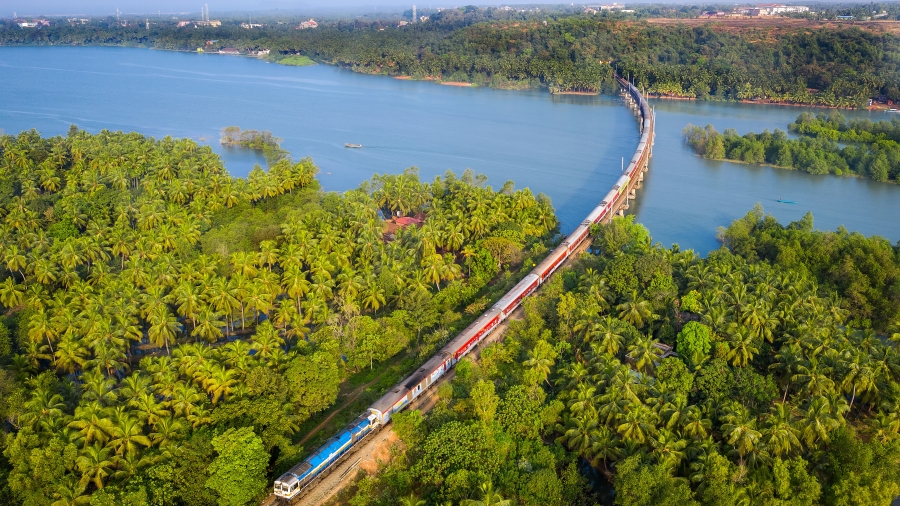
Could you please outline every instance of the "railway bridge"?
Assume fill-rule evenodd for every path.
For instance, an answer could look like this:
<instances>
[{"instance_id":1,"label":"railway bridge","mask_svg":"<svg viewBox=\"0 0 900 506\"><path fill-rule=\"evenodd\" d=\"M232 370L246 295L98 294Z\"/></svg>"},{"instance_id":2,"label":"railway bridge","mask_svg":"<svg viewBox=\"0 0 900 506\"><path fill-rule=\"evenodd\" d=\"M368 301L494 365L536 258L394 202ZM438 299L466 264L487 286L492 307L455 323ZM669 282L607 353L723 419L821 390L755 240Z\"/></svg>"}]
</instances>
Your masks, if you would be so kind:
<instances>
[{"instance_id":1,"label":"railway bridge","mask_svg":"<svg viewBox=\"0 0 900 506\"><path fill-rule=\"evenodd\" d=\"M638 89L617 74L615 77L622 87L622 96L626 106L634 112L638 120L641 135L638 147L628 166L623 168L623 176L627 176L627 180L617 181L617 186L620 182L624 183L609 212L599 222L608 223L616 216L623 216L630 206L629 202L637 198L637 190L642 188L645 174L649 169L649 163L655 138L655 118L654 113Z\"/></svg>"}]
</instances>

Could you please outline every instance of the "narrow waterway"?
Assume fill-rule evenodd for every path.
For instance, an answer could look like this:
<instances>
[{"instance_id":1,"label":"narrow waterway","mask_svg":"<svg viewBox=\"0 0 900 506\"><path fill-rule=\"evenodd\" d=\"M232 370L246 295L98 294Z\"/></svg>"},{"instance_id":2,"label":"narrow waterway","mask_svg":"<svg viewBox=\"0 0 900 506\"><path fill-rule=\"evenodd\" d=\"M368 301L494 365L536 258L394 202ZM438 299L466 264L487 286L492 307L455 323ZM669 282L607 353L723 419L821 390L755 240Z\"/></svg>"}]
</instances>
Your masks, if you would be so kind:
<instances>
[{"instance_id":1,"label":"narrow waterway","mask_svg":"<svg viewBox=\"0 0 900 506\"><path fill-rule=\"evenodd\" d=\"M34 128L46 135L63 135L71 123L94 133L102 129L136 131L153 136L189 137L212 146L233 175L245 176L255 163L266 163L258 153L222 148L218 143L219 130L230 125L274 132L295 157L311 156L321 169L320 180L326 190L341 191L356 187L374 173L397 172L416 165L426 181L451 169L458 174L467 168L486 175L495 188L507 180L551 196L564 232L571 231L607 192L634 151L639 135L636 117L616 97L552 96L544 91L522 92L453 87L357 74L330 66L286 67L248 58L107 47L0 47L0 128L11 134ZM704 254L718 246L714 230L743 215L758 201L782 221L796 220L812 210L818 228L833 229L841 224L853 231L900 240L900 186L847 177L811 176L806 173L700 159L682 142L681 131L687 123L737 129L741 133L786 127L804 108L684 101L650 100L656 111L657 135L648 177L631 211L664 246L676 243ZM848 111L844 115L886 119L888 114ZM363 149L345 149L344 143L362 143ZM779 197L796 201L796 205L777 204Z\"/></svg>"},{"instance_id":2,"label":"narrow waterway","mask_svg":"<svg viewBox=\"0 0 900 506\"><path fill-rule=\"evenodd\" d=\"M808 211L813 212L816 228L834 230L839 226L868 235L880 235L894 241L900 240L900 186L861 178L818 175L769 167L708 160L698 157L681 138L681 131L688 123L703 126L712 123L720 132L733 127L741 134L779 128L783 130L802 112L829 113L831 109L650 99L656 114L657 137L644 190L631 210L636 213L638 220L649 227L654 239L666 245L676 243L703 253L716 248L715 229L743 216L758 202L769 212L783 222L798 220ZM839 111L847 117L866 118L876 121L894 117L886 113L863 111ZM783 198L798 204L781 204L776 201Z\"/></svg>"}]
</instances>

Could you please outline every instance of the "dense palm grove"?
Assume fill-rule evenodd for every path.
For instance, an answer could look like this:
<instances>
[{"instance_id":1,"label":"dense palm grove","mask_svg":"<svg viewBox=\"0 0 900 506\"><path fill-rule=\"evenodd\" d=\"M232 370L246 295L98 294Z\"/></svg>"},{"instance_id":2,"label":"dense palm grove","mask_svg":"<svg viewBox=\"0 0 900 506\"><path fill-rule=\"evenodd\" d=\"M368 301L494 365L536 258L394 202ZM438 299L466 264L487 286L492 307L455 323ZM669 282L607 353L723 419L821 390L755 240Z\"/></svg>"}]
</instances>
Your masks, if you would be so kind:
<instances>
[{"instance_id":1,"label":"dense palm grove","mask_svg":"<svg viewBox=\"0 0 900 506\"><path fill-rule=\"evenodd\" d=\"M283 158L265 170L257 167L246 180L229 177L215 153L193 141L105 131L94 135L72 128L67 136L47 139L33 131L0 138L0 410L3 419L0 466L0 501L30 505L111 504L244 504L267 492L267 480L301 459L303 450L291 442L301 423L334 403L343 379L400 354L409 370L462 326L515 278L499 271L547 251L542 242L557 225L548 199L506 185L497 193L469 172L420 183L414 169L400 175L377 176L357 190L338 195L321 193L312 161ZM401 228L385 238L383 214L424 214L424 226Z\"/></svg>"},{"instance_id":2,"label":"dense palm grove","mask_svg":"<svg viewBox=\"0 0 900 506\"><path fill-rule=\"evenodd\" d=\"M688 124L683 131L683 138L703 157L713 159L723 159L754 163L765 163L784 168L801 170L812 174L859 175L881 182L897 182L900 174L900 120L874 122L866 120L848 122L838 111L828 115L804 113L788 126L789 130L801 134L800 139L789 139L784 131L776 129L774 133L767 131L759 134L749 133L742 136L733 129L727 129L722 133L717 132L713 126L700 127ZM839 141L848 144L844 146L838 145Z\"/></svg>"},{"instance_id":3,"label":"dense palm grove","mask_svg":"<svg viewBox=\"0 0 900 506\"><path fill-rule=\"evenodd\" d=\"M656 25L615 14L595 16L557 12L521 13L494 8L480 9L471 6L432 12L429 21L397 27L397 20L342 20L325 23L315 30L294 30L293 23L274 18L266 29L242 30L237 20L216 28L177 28L171 23L154 24L149 31L139 24L122 27L113 19L76 27L61 22L47 29L27 31L14 25L0 26L0 44L112 44L195 51L234 47L244 51L270 49L275 60L295 53L362 72L468 82L506 88L544 86L555 92L615 90L611 77L614 67L650 94L711 100L761 100L845 107L865 106L868 99L880 96L900 101L900 71L896 36L857 29L801 28L764 26L742 29L714 24L700 26ZM672 15L676 10L653 5L643 14L649 17Z\"/></svg>"},{"instance_id":4,"label":"dense palm grove","mask_svg":"<svg viewBox=\"0 0 900 506\"><path fill-rule=\"evenodd\" d=\"M377 476L363 478L349 504L497 504L502 497L514 504L552 505L606 503L622 505L738 505L889 504L900 492L900 317L898 311L900 247L854 234L813 231L810 217L785 227L756 209L722 233L727 246L703 259L691 252L652 246L646 229L622 218L595 231L597 255L586 256L543 288L536 300L527 301L525 320L512 323L504 341L486 349L478 362L461 363L452 387L442 387L440 405L426 417L415 411L399 415L393 426L405 444ZM857 262L882 262L890 279L877 290L894 305L889 320L873 328L852 299L856 289L826 269L840 269L823 253L858 246ZM657 341L673 345L679 356L662 358ZM864 267L855 277L876 279L878 269Z\"/></svg>"}]
</instances>

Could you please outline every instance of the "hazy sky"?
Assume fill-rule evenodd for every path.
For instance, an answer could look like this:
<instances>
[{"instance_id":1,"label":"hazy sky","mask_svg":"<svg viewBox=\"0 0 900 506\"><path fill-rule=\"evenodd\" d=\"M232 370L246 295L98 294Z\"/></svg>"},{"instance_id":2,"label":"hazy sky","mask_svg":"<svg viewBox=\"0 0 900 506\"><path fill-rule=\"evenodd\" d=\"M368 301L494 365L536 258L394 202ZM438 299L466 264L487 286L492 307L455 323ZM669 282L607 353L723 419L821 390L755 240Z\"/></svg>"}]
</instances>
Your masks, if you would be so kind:
<instances>
[{"instance_id":1,"label":"hazy sky","mask_svg":"<svg viewBox=\"0 0 900 506\"><path fill-rule=\"evenodd\" d=\"M18 15L63 14L101 14L114 13L117 7L123 13L140 12L155 12L159 10L166 12L199 12L204 3L208 3L211 16L217 11L252 11L281 9L293 11L310 10L323 11L333 9L344 10L348 8L358 9L361 13L375 11L376 6L403 6L417 3L419 7L448 7L471 4L479 5L529 3L536 3L535 0L444 0L280 0L0 0L0 17L11 17L15 11Z\"/></svg>"}]
</instances>

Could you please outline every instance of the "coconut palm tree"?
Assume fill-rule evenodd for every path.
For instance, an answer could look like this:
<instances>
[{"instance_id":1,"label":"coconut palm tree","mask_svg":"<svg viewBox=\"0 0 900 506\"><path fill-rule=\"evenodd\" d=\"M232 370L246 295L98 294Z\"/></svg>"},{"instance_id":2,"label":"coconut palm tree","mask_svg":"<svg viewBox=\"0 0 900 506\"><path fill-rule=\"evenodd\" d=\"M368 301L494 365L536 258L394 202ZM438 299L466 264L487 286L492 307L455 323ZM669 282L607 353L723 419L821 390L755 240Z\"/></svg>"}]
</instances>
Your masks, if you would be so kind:
<instances>
[{"instance_id":1,"label":"coconut palm tree","mask_svg":"<svg viewBox=\"0 0 900 506\"><path fill-rule=\"evenodd\" d=\"M637 370L643 373L647 373L651 372L655 369L655 365L662 353L661 349L656 346L654 341L648 336L639 336L628 348L628 353L626 357L630 359Z\"/></svg>"},{"instance_id":2,"label":"coconut palm tree","mask_svg":"<svg viewBox=\"0 0 900 506\"><path fill-rule=\"evenodd\" d=\"M42 310L38 310L33 313L29 322L28 335L32 341L37 342L46 339L51 355L54 351L51 339L56 339L58 335L55 326L46 312Z\"/></svg>"},{"instance_id":3,"label":"coconut palm tree","mask_svg":"<svg viewBox=\"0 0 900 506\"><path fill-rule=\"evenodd\" d=\"M857 349L846 352L845 374L841 384L842 389L846 392L851 393L851 400L848 409L852 409L857 393L865 393L876 388L874 371L869 365L869 355Z\"/></svg>"},{"instance_id":4,"label":"coconut palm tree","mask_svg":"<svg viewBox=\"0 0 900 506\"><path fill-rule=\"evenodd\" d=\"M564 427L559 427L560 430L565 429L564 433L557 438L557 442L562 443L571 450L581 455L586 455L588 450L594 442L595 431L598 426L598 421L595 413L588 412L567 419Z\"/></svg>"},{"instance_id":5,"label":"coconut palm tree","mask_svg":"<svg viewBox=\"0 0 900 506\"><path fill-rule=\"evenodd\" d=\"M186 424L179 418L171 416L161 418L154 424L153 429L149 434L149 438L152 444L164 452L168 451L170 446L178 442L184 435L186 431Z\"/></svg>"},{"instance_id":6,"label":"coconut palm tree","mask_svg":"<svg viewBox=\"0 0 900 506\"><path fill-rule=\"evenodd\" d=\"M651 303L639 296L636 290L629 294L624 302L616 307L619 312L619 319L630 323L641 329L647 324L656 319L657 315L653 313Z\"/></svg>"},{"instance_id":7,"label":"coconut palm tree","mask_svg":"<svg viewBox=\"0 0 900 506\"><path fill-rule=\"evenodd\" d=\"M777 361L769 366L769 370L774 371L781 377L781 382L785 385L782 403L786 401L788 393L792 383L794 374L797 369L804 362L804 356L799 344L792 342L786 344L780 348L775 358Z\"/></svg>"},{"instance_id":8,"label":"coconut palm tree","mask_svg":"<svg viewBox=\"0 0 900 506\"><path fill-rule=\"evenodd\" d=\"M76 466L82 475L80 483L85 486L92 481L99 490L104 487L106 479L111 473L115 465L114 460L110 458L110 448L104 447L97 443L90 447L86 447L76 459Z\"/></svg>"},{"instance_id":9,"label":"coconut palm tree","mask_svg":"<svg viewBox=\"0 0 900 506\"><path fill-rule=\"evenodd\" d=\"M113 430L109 444L112 446L117 456L131 455L135 455L139 453L139 445L146 447L151 446L151 440L143 434L143 423L136 419L126 415L120 418Z\"/></svg>"},{"instance_id":10,"label":"coconut palm tree","mask_svg":"<svg viewBox=\"0 0 900 506\"><path fill-rule=\"evenodd\" d=\"M361 294L364 307L372 309L377 316L377 310L383 306L386 302L383 289L372 279L366 283Z\"/></svg>"},{"instance_id":11,"label":"coconut palm tree","mask_svg":"<svg viewBox=\"0 0 900 506\"><path fill-rule=\"evenodd\" d=\"M180 380L175 385L171 393L170 406L174 413L178 414L184 417L190 416L198 407L202 406L205 396L197 391L193 386Z\"/></svg>"},{"instance_id":12,"label":"coconut palm tree","mask_svg":"<svg viewBox=\"0 0 900 506\"><path fill-rule=\"evenodd\" d=\"M68 337L59 343L54 354L55 358L55 365L57 370L71 374L83 367L88 360L89 352L82 341L73 337Z\"/></svg>"},{"instance_id":13,"label":"coconut palm tree","mask_svg":"<svg viewBox=\"0 0 900 506\"><path fill-rule=\"evenodd\" d=\"M830 391L834 388L834 382L829 376L830 371L828 367L821 365L813 355L805 364L801 364L797 366L797 373L792 376L792 381L800 385L808 396L820 396Z\"/></svg>"},{"instance_id":14,"label":"coconut palm tree","mask_svg":"<svg viewBox=\"0 0 900 506\"><path fill-rule=\"evenodd\" d=\"M617 431L626 441L633 441L640 444L644 444L656 434L655 414L645 406L639 404L628 407L622 419L622 423L618 424Z\"/></svg>"},{"instance_id":15,"label":"coconut palm tree","mask_svg":"<svg viewBox=\"0 0 900 506\"><path fill-rule=\"evenodd\" d=\"M54 501L50 506L76 506L89 504L91 500L91 495L84 495L87 488L86 484L84 484L73 478L59 483L53 494Z\"/></svg>"},{"instance_id":16,"label":"coconut palm tree","mask_svg":"<svg viewBox=\"0 0 900 506\"><path fill-rule=\"evenodd\" d=\"M539 341L528 353L529 358L523 363L524 366L535 372L539 382L544 381L549 385L548 377L554 364L554 360L555 354L551 346L545 341Z\"/></svg>"},{"instance_id":17,"label":"coconut palm tree","mask_svg":"<svg viewBox=\"0 0 900 506\"><path fill-rule=\"evenodd\" d=\"M198 312L196 316L195 327L192 333L193 336L201 338L210 343L217 341L223 335L222 328L227 326L226 321L220 320L221 315L212 309L212 307L204 305Z\"/></svg>"},{"instance_id":18,"label":"coconut palm tree","mask_svg":"<svg viewBox=\"0 0 900 506\"><path fill-rule=\"evenodd\" d=\"M767 449L775 456L781 458L788 458L797 450L803 449L802 448L799 438L801 431L794 427L794 421L793 408L789 405L783 402L776 402L774 408L764 422L764 427L762 431L763 441Z\"/></svg>"},{"instance_id":19,"label":"coconut palm tree","mask_svg":"<svg viewBox=\"0 0 900 506\"><path fill-rule=\"evenodd\" d=\"M750 329L744 326L739 326L730 330L727 340L729 347L727 358L735 367L746 367L759 351L759 349L756 343L756 338Z\"/></svg>"},{"instance_id":20,"label":"coconut palm tree","mask_svg":"<svg viewBox=\"0 0 900 506\"><path fill-rule=\"evenodd\" d=\"M712 427L712 422L704 415L702 410L697 406L693 405L688 407L688 411L684 417L682 432L686 436L695 440L702 440L707 438Z\"/></svg>"},{"instance_id":21,"label":"coconut palm tree","mask_svg":"<svg viewBox=\"0 0 900 506\"><path fill-rule=\"evenodd\" d=\"M839 427L841 423L833 414L831 409L831 405L826 397L822 396L818 396L810 399L807 405L807 409L803 410L798 422L803 440L809 447L817 447L819 442L826 443L830 442L829 432Z\"/></svg>"},{"instance_id":22,"label":"coconut palm tree","mask_svg":"<svg viewBox=\"0 0 900 506\"><path fill-rule=\"evenodd\" d=\"M482 492L482 499L478 500L468 499L461 501L460 506L512 506L512 501L503 498L499 493L494 490L493 485L490 481L480 484L480 489Z\"/></svg>"},{"instance_id":23,"label":"coconut palm tree","mask_svg":"<svg viewBox=\"0 0 900 506\"><path fill-rule=\"evenodd\" d=\"M409 496L400 498L399 504L403 506L424 506L427 502L421 499L419 499L413 492Z\"/></svg>"},{"instance_id":24,"label":"coconut palm tree","mask_svg":"<svg viewBox=\"0 0 900 506\"><path fill-rule=\"evenodd\" d=\"M740 459L740 465L743 466L745 457L749 454L757 451L762 435L756 428L756 424L755 420L751 419L743 409L740 408L729 414L721 418L725 422L721 428L724 439L737 453Z\"/></svg>"},{"instance_id":25,"label":"coconut palm tree","mask_svg":"<svg viewBox=\"0 0 900 506\"><path fill-rule=\"evenodd\" d=\"M591 348L594 352L595 356L600 352L613 356L617 355L622 347L624 340L624 334L622 334L622 326L621 321L609 315L607 315L591 326L587 332L587 337L591 342Z\"/></svg>"},{"instance_id":26,"label":"coconut palm tree","mask_svg":"<svg viewBox=\"0 0 900 506\"><path fill-rule=\"evenodd\" d=\"M128 401L128 406L133 409L142 420L152 425L158 423L161 419L170 415L170 412L159 402L154 394L149 391L145 390L140 392Z\"/></svg>"},{"instance_id":27,"label":"coconut palm tree","mask_svg":"<svg viewBox=\"0 0 900 506\"><path fill-rule=\"evenodd\" d=\"M686 456L684 451L687 445L687 442L668 429L661 429L655 436L650 439L650 443L653 448L651 454L656 457L657 461L668 469L677 469Z\"/></svg>"},{"instance_id":28,"label":"coconut palm tree","mask_svg":"<svg viewBox=\"0 0 900 506\"><path fill-rule=\"evenodd\" d=\"M158 347L164 345L166 349L167 354L171 354L169 347L169 342L174 341L180 328L176 318L167 307L161 305L155 307L150 315L148 315L148 322L150 326L148 330L148 336L151 342Z\"/></svg>"},{"instance_id":29,"label":"coconut palm tree","mask_svg":"<svg viewBox=\"0 0 900 506\"><path fill-rule=\"evenodd\" d=\"M87 448L90 444L95 443L99 445L105 445L115 431L115 426L111 419L106 417L106 410L97 402L92 402L85 405L77 407L75 411L74 419L67 426L78 431L84 443L84 448Z\"/></svg>"}]
</instances>

